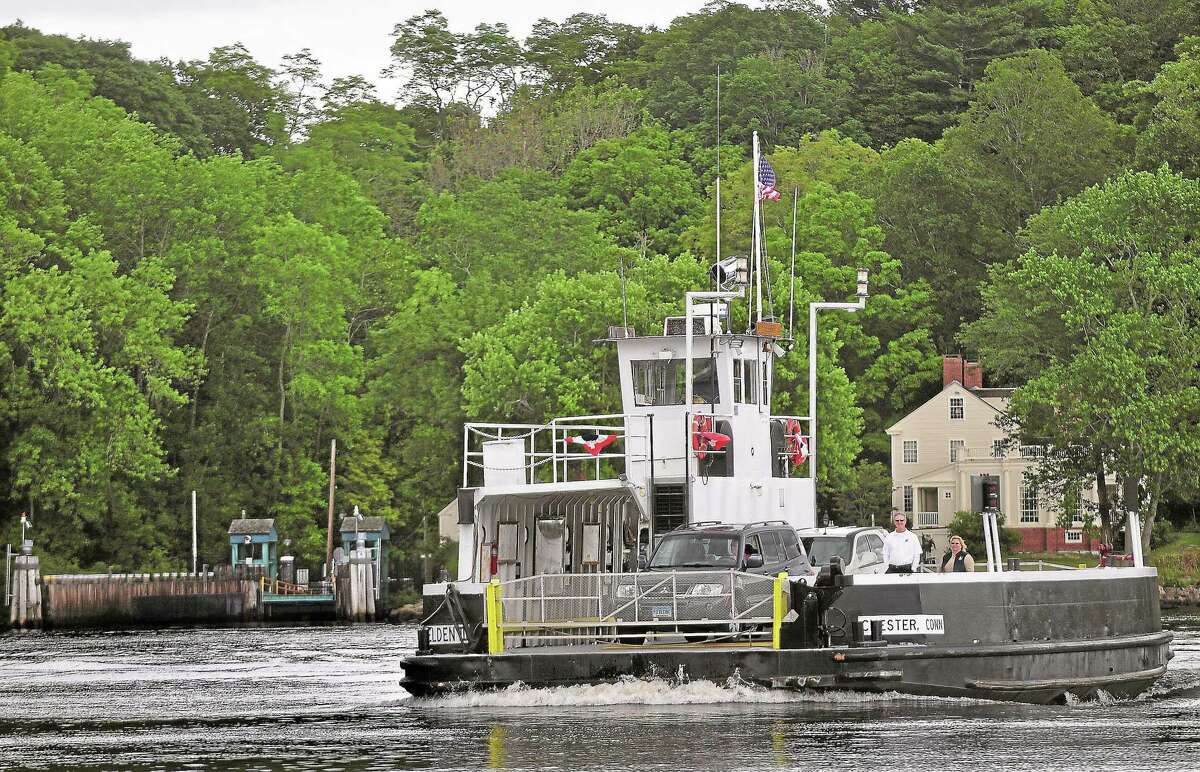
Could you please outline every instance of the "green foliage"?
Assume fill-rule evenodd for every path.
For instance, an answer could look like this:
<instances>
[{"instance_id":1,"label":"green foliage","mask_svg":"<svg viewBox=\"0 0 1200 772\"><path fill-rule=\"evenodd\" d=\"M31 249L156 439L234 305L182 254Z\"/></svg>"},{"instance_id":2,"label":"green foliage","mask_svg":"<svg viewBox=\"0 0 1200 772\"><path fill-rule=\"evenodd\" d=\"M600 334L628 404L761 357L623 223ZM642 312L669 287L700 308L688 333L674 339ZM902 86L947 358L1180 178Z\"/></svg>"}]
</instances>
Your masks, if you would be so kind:
<instances>
[{"instance_id":1,"label":"green foliage","mask_svg":"<svg viewBox=\"0 0 1200 772\"><path fill-rule=\"evenodd\" d=\"M1175 170L1190 177L1200 177L1200 37L1192 37L1179 44L1179 61L1167 63L1146 89L1156 100L1147 125L1137 141L1138 160L1144 168L1153 168L1165 162Z\"/></svg>"},{"instance_id":2,"label":"green foliage","mask_svg":"<svg viewBox=\"0 0 1200 772\"><path fill-rule=\"evenodd\" d=\"M1128 173L1046 210L1030 221L1026 238L1032 249L1014 262L995 267L983 292L986 316L966 329L965 336L997 368L1027 381L1013 396L1009 412L1024 443L1046 445L1048 455L1039 468L1039 488L1053 492L1103 479L1105 471L1143 480L1140 508L1144 516L1144 542L1148 541L1159 500L1172 493L1194 496L1200 451L1195 421L1200 390L1196 377L1200 348L1195 289L1200 285L1200 256L1196 231L1200 206L1200 184L1164 170L1154 173ZM1112 528L1104 511L1102 528Z\"/></svg>"},{"instance_id":3,"label":"green foliage","mask_svg":"<svg viewBox=\"0 0 1200 772\"><path fill-rule=\"evenodd\" d=\"M338 509L354 506L390 520L401 566L440 549L429 520L454 495L464 419L529 420L618 409L612 349L590 342L620 318L620 268L627 274L630 323L644 331L677 311L682 292L705 287L704 269L716 255L715 181L721 174L723 255L748 251L752 181L748 137L758 130L786 198L763 207L767 303L783 319L789 301L848 300L858 266L871 270L871 298L864 312L822 314L819 330L820 502L840 518L864 522L889 499L885 428L936 390L941 355L962 340L980 352L990 375L1021 384L1009 421L1021 439L1048 448L1040 483L1050 496L1094 484L1107 473L1138 477L1149 530L1160 500L1196 497L1196 247L1197 69L1200 8L1189 0L978 0L771 2L760 8L720 0L655 30L587 14L538 21L522 45L499 23L455 33L438 10L412 16L393 29L391 75L402 79L398 107L379 101L373 85L358 75L327 81L308 48L267 67L236 43L195 62L137 62L125 43L50 36L18 25L0 28L0 490L10 513L33 509L49 566L174 569L186 552L186 494L199 491L202 559L223 560L225 521L240 511L274 518L307 560L322 554L329 440L338 440ZM807 340L802 312L795 343L776 364L775 413L807 414ZM796 195L796 280L789 283L792 220L787 192ZM1104 528L1116 506L1100 488Z\"/></svg>"},{"instance_id":4,"label":"green foliage","mask_svg":"<svg viewBox=\"0 0 1200 772\"><path fill-rule=\"evenodd\" d=\"M561 180L575 207L595 211L602 217L603 229L623 245L664 254L677 254L680 250L679 233L701 204L693 173L678 157L678 151L672 147L670 135L662 128L650 126L624 138L603 140L577 155L564 171Z\"/></svg>"},{"instance_id":5,"label":"green foliage","mask_svg":"<svg viewBox=\"0 0 1200 772\"><path fill-rule=\"evenodd\" d=\"M948 534L961 536L966 543L966 549L979 564L986 562L987 549L984 539L982 514L978 512L957 511L948 526ZM1005 515L998 512L997 519L1002 556L1012 552L1020 542L1019 530L1004 527Z\"/></svg>"}]
</instances>

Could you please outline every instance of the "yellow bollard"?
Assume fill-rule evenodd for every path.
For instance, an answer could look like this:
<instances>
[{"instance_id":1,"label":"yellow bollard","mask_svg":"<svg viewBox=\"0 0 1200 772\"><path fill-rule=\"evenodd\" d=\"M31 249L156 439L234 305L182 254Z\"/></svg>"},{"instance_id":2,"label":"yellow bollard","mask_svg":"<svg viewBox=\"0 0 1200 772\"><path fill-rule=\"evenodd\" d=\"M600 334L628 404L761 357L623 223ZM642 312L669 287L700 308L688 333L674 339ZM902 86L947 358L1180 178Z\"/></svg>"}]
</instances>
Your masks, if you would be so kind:
<instances>
[{"instance_id":1,"label":"yellow bollard","mask_svg":"<svg viewBox=\"0 0 1200 772\"><path fill-rule=\"evenodd\" d=\"M772 628L772 649L781 649L781 629L783 618L786 614L784 589L789 575L785 572L781 572L775 577L774 588L773 621Z\"/></svg>"},{"instance_id":2,"label":"yellow bollard","mask_svg":"<svg viewBox=\"0 0 1200 772\"><path fill-rule=\"evenodd\" d=\"M501 587L498 578L493 577L487 587L485 596L486 606L486 618L488 630L488 654L495 655L503 653L504 648L502 627L503 615L501 600Z\"/></svg>"}]
</instances>

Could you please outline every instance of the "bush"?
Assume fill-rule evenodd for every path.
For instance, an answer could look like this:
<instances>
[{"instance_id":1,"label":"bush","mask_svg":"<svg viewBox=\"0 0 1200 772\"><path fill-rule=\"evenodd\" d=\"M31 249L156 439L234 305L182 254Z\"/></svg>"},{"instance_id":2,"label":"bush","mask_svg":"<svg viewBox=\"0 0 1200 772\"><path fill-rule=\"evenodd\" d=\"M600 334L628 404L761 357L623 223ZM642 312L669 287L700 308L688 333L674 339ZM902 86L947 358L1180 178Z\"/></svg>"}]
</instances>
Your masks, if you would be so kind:
<instances>
[{"instance_id":1,"label":"bush","mask_svg":"<svg viewBox=\"0 0 1200 772\"><path fill-rule=\"evenodd\" d=\"M1169 519L1161 517L1157 517L1152 527L1151 536L1151 548L1168 544L1173 540L1176 534L1176 529Z\"/></svg>"},{"instance_id":2,"label":"bush","mask_svg":"<svg viewBox=\"0 0 1200 772\"><path fill-rule=\"evenodd\" d=\"M983 533L983 518L981 512L959 511L954 516L948 528L951 535L957 535L965 539L967 551L971 553L974 558L986 554ZM997 517L1001 547L1003 553L1011 552L1013 548L1020 543L1020 536L1016 529L1004 528L1005 516L1000 512Z\"/></svg>"}]
</instances>

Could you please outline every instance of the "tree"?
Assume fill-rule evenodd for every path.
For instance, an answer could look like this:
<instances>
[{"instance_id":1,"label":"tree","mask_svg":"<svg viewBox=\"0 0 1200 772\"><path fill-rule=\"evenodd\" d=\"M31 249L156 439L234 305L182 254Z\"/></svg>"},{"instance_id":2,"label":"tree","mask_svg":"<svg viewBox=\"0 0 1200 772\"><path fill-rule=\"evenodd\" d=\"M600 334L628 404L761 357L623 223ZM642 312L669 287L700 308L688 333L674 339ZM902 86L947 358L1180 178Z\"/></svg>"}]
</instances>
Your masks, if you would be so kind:
<instances>
[{"instance_id":1,"label":"tree","mask_svg":"<svg viewBox=\"0 0 1200 772\"><path fill-rule=\"evenodd\" d=\"M430 160L428 179L436 189L460 189L473 178L492 179L510 169L540 170L560 174L577 154L603 140L625 138L643 124L644 115L641 93L610 81L594 86L577 86L560 95L535 96L521 89L487 125L458 133L452 142Z\"/></svg>"},{"instance_id":2,"label":"tree","mask_svg":"<svg viewBox=\"0 0 1200 772\"><path fill-rule=\"evenodd\" d=\"M0 29L0 41L7 41L12 51L12 69L35 72L52 63L67 70L85 72L93 85L93 93L111 100L128 112L168 133L178 137L188 149L199 154L211 153L211 144L206 136L200 119L181 90L169 65L161 62L142 62L131 57L129 44L118 41L74 39L58 35L47 35L18 23Z\"/></svg>"},{"instance_id":3,"label":"tree","mask_svg":"<svg viewBox=\"0 0 1200 772\"><path fill-rule=\"evenodd\" d=\"M1197 225L1200 220L1200 183L1163 170L1153 173L1128 173L1032 217L1025 238L1031 249L1015 261L994 267L983 292L986 314L964 331L964 339L979 350L991 368L1025 381L1009 404L1014 430L1023 444L1040 444L1046 449L1034 481L1049 495L1096 486L1105 537L1112 535L1115 518L1107 493L1108 475L1141 481L1140 502L1121 501L1123 508L1140 507L1144 518L1142 540L1147 549L1158 505L1168 494L1194 494L1200 468L1200 381L1200 334L1196 287L1200 287L1200 255Z\"/></svg>"},{"instance_id":4,"label":"tree","mask_svg":"<svg viewBox=\"0 0 1200 772\"><path fill-rule=\"evenodd\" d=\"M1030 215L1102 180L1120 168L1125 159L1118 126L1081 93L1067 75L1058 57L1037 49L990 64L971 105L958 126L947 131L943 142L948 164L982 183L972 192L983 199L994 225L1014 236Z\"/></svg>"},{"instance_id":5,"label":"tree","mask_svg":"<svg viewBox=\"0 0 1200 772\"><path fill-rule=\"evenodd\" d=\"M215 150L224 153L241 152L243 156L254 156L260 147L282 142L287 138L284 111L287 96L274 84L275 72L255 60L242 43L214 48L206 61L181 62L175 66L176 76L187 99L198 116Z\"/></svg>"},{"instance_id":6,"label":"tree","mask_svg":"<svg viewBox=\"0 0 1200 772\"><path fill-rule=\"evenodd\" d=\"M738 60L735 70L724 84L723 104L725 127L722 139L737 144L749 144L752 132L757 130L766 146L797 144L806 134L834 128L856 139L866 139L861 124L848 114L848 88L846 83L831 77L824 55L814 51L803 51L791 55L769 52Z\"/></svg>"},{"instance_id":7,"label":"tree","mask_svg":"<svg viewBox=\"0 0 1200 772\"><path fill-rule=\"evenodd\" d=\"M386 72L389 76L406 78L401 91L409 101L428 104L439 118L439 137L446 138L448 107L455 102L460 102L478 115L486 104L494 106L512 92L517 82L517 71L522 62L521 46L509 36L506 24L479 24L473 33L455 33L450 31L445 17L439 10L428 10L396 25L392 33L394 40L390 50L393 62Z\"/></svg>"},{"instance_id":8,"label":"tree","mask_svg":"<svg viewBox=\"0 0 1200 772\"><path fill-rule=\"evenodd\" d=\"M611 269L568 276L558 272L539 282L534 299L489 328L472 336L463 346L466 357L463 393L468 414L484 420L548 421L552 416L613 413L621 409L615 347L595 344L609 326L621 320L622 304L618 272ZM633 260L626 280L630 324L645 329L661 323L661 318L677 309L684 293L703 282L705 267L688 254L669 261L660 256Z\"/></svg>"},{"instance_id":9,"label":"tree","mask_svg":"<svg viewBox=\"0 0 1200 772\"><path fill-rule=\"evenodd\" d=\"M923 132L917 137L935 139L966 106L977 83L984 78L988 66L1004 57L1034 47L1040 38L1042 0L1007 0L1003 2L980 2L976 0L933 0L912 14L892 14L888 18L911 88L911 107L905 111Z\"/></svg>"},{"instance_id":10,"label":"tree","mask_svg":"<svg viewBox=\"0 0 1200 772\"><path fill-rule=\"evenodd\" d=\"M330 111L325 119L310 126L307 140L276 155L287 168L297 168L325 163L354 178L364 193L388 218L392 233L411 234L417 210L427 194L421 179L423 167L417 157L415 134L400 112L393 107L372 101L347 104Z\"/></svg>"},{"instance_id":11,"label":"tree","mask_svg":"<svg viewBox=\"0 0 1200 772\"><path fill-rule=\"evenodd\" d=\"M662 127L648 126L624 138L602 140L575 157L563 172L562 182L575 207L597 212L603 220L603 228L624 246L666 254L677 254L681 251L678 234L685 228L689 217L697 213L701 202L694 175L688 166L680 161L669 134Z\"/></svg>"},{"instance_id":12,"label":"tree","mask_svg":"<svg viewBox=\"0 0 1200 772\"><path fill-rule=\"evenodd\" d=\"M978 565L985 565L987 552L984 534L982 512L960 511L955 513L948 527L948 533L959 536L964 540L966 551L970 552ZM1021 542L1019 530L1004 527L1005 514L997 513L998 534L1002 555L1011 553Z\"/></svg>"},{"instance_id":13,"label":"tree","mask_svg":"<svg viewBox=\"0 0 1200 772\"><path fill-rule=\"evenodd\" d=\"M528 77L541 90L560 93L580 85L594 85L609 76L618 62L633 59L644 38L644 32L635 26L612 22L603 14L575 13L559 23L543 18L538 20L525 42L525 62L529 68Z\"/></svg>"},{"instance_id":14,"label":"tree","mask_svg":"<svg viewBox=\"0 0 1200 772\"><path fill-rule=\"evenodd\" d=\"M1190 37L1177 47L1179 59L1164 65L1147 90L1156 100L1148 124L1137 140L1138 159L1143 168L1152 168L1166 162L1175 170L1190 177L1200 177L1200 85L1200 37Z\"/></svg>"},{"instance_id":15,"label":"tree","mask_svg":"<svg viewBox=\"0 0 1200 772\"><path fill-rule=\"evenodd\" d=\"M672 128L692 127L709 137L715 137L717 68L721 69L723 87L726 77L734 76L741 60L766 54L800 59L807 52L821 51L825 33L812 8L783 4L777 8L752 9L740 3L715 0L696 13L677 18L668 29L651 33L640 50L636 61L622 68L621 77L644 90L651 114ZM722 109L730 106L723 98Z\"/></svg>"}]
</instances>

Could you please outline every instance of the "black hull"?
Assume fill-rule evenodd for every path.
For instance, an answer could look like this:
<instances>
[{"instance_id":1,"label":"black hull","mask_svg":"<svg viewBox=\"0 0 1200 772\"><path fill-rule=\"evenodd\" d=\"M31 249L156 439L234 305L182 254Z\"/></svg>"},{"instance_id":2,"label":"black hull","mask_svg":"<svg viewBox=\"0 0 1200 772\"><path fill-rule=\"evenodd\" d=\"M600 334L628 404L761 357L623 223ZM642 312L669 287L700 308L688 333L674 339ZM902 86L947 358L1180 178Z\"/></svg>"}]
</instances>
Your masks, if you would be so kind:
<instances>
[{"instance_id":1,"label":"black hull","mask_svg":"<svg viewBox=\"0 0 1200 772\"><path fill-rule=\"evenodd\" d=\"M519 683L535 688L612 682L625 678L683 678L723 683L731 677L768 687L848 690L1045 703L1063 702L1068 694L1087 700L1102 691L1116 697L1133 697L1145 691L1167 668L1171 635L1161 629L1156 575L1152 569L1094 570L1040 576L1024 574L848 577L830 591L823 612L825 643L802 621L783 624L780 649L709 645L651 646L566 646L517 648L498 655L424 652L404 660L404 687L414 695L427 696L473 688L496 689ZM889 634L885 641L862 643L863 620L898 615L937 615L936 634ZM797 611L803 611L802 592L792 592Z\"/></svg>"},{"instance_id":2,"label":"black hull","mask_svg":"<svg viewBox=\"0 0 1200 772\"><path fill-rule=\"evenodd\" d=\"M1145 691L1167 668L1170 632L1098 640L968 646L793 649L690 647L647 648L614 646L605 648L535 649L497 655L430 655L405 658L403 686L416 696L431 696L472 689L502 689L517 683L538 688L615 682L623 678L680 678L724 682L731 677L767 687L847 690L1044 703L1062 702L1068 693L1085 700L1102 691L1116 697L1133 697Z\"/></svg>"}]
</instances>

